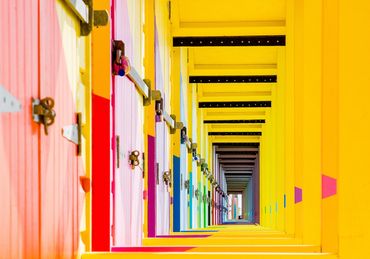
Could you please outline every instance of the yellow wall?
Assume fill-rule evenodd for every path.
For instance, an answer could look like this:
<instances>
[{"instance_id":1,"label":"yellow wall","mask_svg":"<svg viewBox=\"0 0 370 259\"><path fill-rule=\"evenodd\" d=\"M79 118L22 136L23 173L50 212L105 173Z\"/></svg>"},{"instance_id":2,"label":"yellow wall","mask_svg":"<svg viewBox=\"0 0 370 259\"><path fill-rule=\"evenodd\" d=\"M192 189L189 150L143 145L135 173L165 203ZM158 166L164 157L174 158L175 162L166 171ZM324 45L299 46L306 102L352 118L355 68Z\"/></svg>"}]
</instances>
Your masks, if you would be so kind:
<instances>
[{"instance_id":1,"label":"yellow wall","mask_svg":"<svg viewBox=\"0 0 370 259\"><path fill-rule=\"evenodd\" d=\"M370 212L370 196L368 192L370 188L369 165L368 166L370 140L369 136L370 128L370 108L369 104L370 90L370 77L368 61L370 60L370 38L367 32L370 27L370 3L363 0L347 1L339 0L339 96L337 115L339 114L339 184L338 188L339 208L339 248L340 258L369 258L370 228L369 218Z\"/></svg>"}]
</instances>

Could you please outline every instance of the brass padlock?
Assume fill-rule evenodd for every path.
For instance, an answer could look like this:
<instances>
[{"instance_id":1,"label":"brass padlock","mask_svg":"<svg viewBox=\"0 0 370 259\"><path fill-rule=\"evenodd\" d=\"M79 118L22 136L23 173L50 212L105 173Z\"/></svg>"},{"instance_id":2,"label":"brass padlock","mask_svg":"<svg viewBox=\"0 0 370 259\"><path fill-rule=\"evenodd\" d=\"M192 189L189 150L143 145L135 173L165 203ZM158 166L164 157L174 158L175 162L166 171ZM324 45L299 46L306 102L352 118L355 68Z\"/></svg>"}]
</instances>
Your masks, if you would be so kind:
<instances>
[{"instance_id":1,"label":"brass padlock","mask_svg":"<svg viewBox=\"0 0 370 259\"><path fill-rule=\"evenodd\" d=\"M163 180L167 186L168 185L170 188L171 186L171 176L172 178L171 174L171 170L167 170L169 171L165 171L163 174Z\"/></svg>"},{"instance_id":2,"label":"brass padlock","mask_svg":"<svg viewBox=\"0 0 370 259\"><path fill-rule=\"evenodd\" d=\"M132 169L133 169L137 166L139 166L140 162L139 160L140 152L137 150L132 151L129 155L129 164L130 164Z\"/></svg>"}]
</instances>

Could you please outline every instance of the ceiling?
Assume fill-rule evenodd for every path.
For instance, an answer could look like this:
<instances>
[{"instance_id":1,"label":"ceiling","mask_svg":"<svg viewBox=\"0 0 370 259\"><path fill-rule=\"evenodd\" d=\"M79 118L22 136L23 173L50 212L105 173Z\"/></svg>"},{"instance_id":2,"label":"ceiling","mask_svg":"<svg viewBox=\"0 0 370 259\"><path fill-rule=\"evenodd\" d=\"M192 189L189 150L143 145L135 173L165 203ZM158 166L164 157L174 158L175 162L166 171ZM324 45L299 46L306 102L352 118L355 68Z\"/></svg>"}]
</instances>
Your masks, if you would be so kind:
<instances>
[{"instance_id":1,"label":"ceiling","mask_svg":"<svg viewBox=\"0 0 370 259\"><path fill-rule=\"evenodd\" d=\"M219 159L220 165L225 171L229 192L239 192L244 190L255 169L255 161L259 154L259 146L253 147L248 147L249 143L260 143L269 124L271 111L274 107L274 97L279 84L279 56L285 45L286 0L231 0L227 1L213 0L171 0L172 18L172 31L174 39L181 39L188 51L188 61L189 83L197 83L197 100L204 105L199 108L203 119L205 131L208 136L208 143L215 143L215 149ZM272 41L279 37L284 37L284 44L280 41ZM263 103L270 102L267 106L258 106L259 102ZM272 81L263 81L263 76L269 77ZM228 143L239 143L233 145ZM248 45L250 39L252 43Z\"/></svg>"}]
</instances>

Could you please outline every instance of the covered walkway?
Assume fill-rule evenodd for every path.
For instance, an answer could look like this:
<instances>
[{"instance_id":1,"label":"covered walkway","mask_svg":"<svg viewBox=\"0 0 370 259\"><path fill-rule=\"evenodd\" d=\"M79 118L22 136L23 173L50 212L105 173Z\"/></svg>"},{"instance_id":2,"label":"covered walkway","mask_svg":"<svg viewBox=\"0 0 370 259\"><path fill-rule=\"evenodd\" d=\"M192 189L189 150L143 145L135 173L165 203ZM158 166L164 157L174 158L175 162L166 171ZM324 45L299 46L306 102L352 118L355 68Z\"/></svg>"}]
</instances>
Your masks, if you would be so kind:
<instances>
[{"instance_id":1,"label":"covered walkway","mask_svg":"<svg viewBox=\"0 0 370 259\"><path fill-rule=\"evenodd\" d=\"M138 258L248 258L284 258L363 259L370 258L369 194L370 92L369 62L370 58L370 2L363 0L33 0L0 0L0 258Z\"/></svg>"}]
</instances>

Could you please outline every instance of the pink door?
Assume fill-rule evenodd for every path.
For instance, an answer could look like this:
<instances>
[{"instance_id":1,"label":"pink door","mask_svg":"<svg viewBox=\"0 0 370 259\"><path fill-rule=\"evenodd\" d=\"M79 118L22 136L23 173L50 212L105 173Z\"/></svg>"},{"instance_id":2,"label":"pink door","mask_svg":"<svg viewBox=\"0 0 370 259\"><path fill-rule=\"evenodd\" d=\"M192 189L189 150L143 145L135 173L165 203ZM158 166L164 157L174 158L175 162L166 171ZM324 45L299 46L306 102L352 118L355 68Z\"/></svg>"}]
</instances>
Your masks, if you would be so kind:
<instances>
[{"instance_id":1,"label":"pink door","mask_svg":"<svg viewBox=\"0 0 370 259\"><path fill-rule=\"evenodd\" d=\"M75 16L65 5L63 1L39 0L41 1L1 1L0 12L0 45L0 59L3 63L0 67L0 84L23 105L19 113L0 113L0 185L0 204L2 211L0 215L0 258L73 258L78 254L79 234L79 222L84 194L79 184L79 176L83 174L82 163L78 163L77 146L62 136L62 127L76 123L76 92L80 85L79 48L79 22ZM56 113L55 122L48 129L48 135L45 134L44 127L32 121L32 98L41 98L51 97L56 104L53 108Z\"/></svg>"},{"instance_id":2,"label":"pink door","mask_svg":"<svg viewBox=\"0 0 370 259\"><path fill-rule=\"evenodd\" d=\"M0 209L0 258L40 258L39 245L39 223L39 158L38 154L39 146L39 127L32 122L31 105L31 98L38 95L38 39L37 35L38 29L38 1L0 1L0 96ZM5 107L11 107L10 97L4 98L5 91L8 92L20 102L21 108L12 106L14 112L5 112Z\"/></svg>"},{"instance_id":3,"label":"pink door","mask_svg":"<svg viewBox=\"0 0 370 259\"><path fill-rule=\"evenodd\" d=\"M63 137L62 129L76 123L77 114L77 93L82 84L80 71L84 56L80 57L81 49L81 44L79 40L80 30L80 21L63 1L40 0L40 93L40 98L51 97L55 103L54 108L56 115L54 124L49 127L47 136L42 125L40 131L40 171L41 213L40 217L41 225L41 258L71 258L76 256L78 252L79 236L79 222L82 209L84 193L79 183L79 179L83 174L82 163L78 161L76 144Z\"/></svg>"},{"instance_id":4,"label":"pink door","mask_svg":"<svg viewBox=\"0 0 370 259\"><path fill-rule=\"evenodd\" d=\"M134 84L126 77L115 76L113 79L114 89L114 132L116 143L116 151L114 167L114 223L114 234L113 245L118 247L127 246L139 246L142 244L143 222L143 156L144 147L143 108L143 99L136 89ZM130 15L135 17L136 13L129 13L127 1L114 1L113 19L114 21L114 39L123 41L125 45L125 54L131 62L131 65L138 69L141 61L135 54L136 48L140 48L140 41L135 38L133 25L140 27L139 24L130 24ZM139 151L139 165L132 167L129 163L129 155L134 151Z\"/></svg>"},{"instance_id":5,"label":"pink door","mask_svg":"<svg viewBox=\"0 0 370 259\"><path fill-rule=\"evenodd\" d=\"M169 129L165 121L156 121L156 156L157 170L156 175L157 179L156 194L156 235L168 235L170 231L170 187L164 183L163 176L164 172L169 171L169 155L170 157L169 148L170 141L169 136ZM163 73L162 62L160 58L160 51L158 39L156 34L155 58L156 66L156 89L161 91L163 100L163 109L169 108L170 103L167 100L167 94L164 87Z\"/></svg>"}]
</instances>

